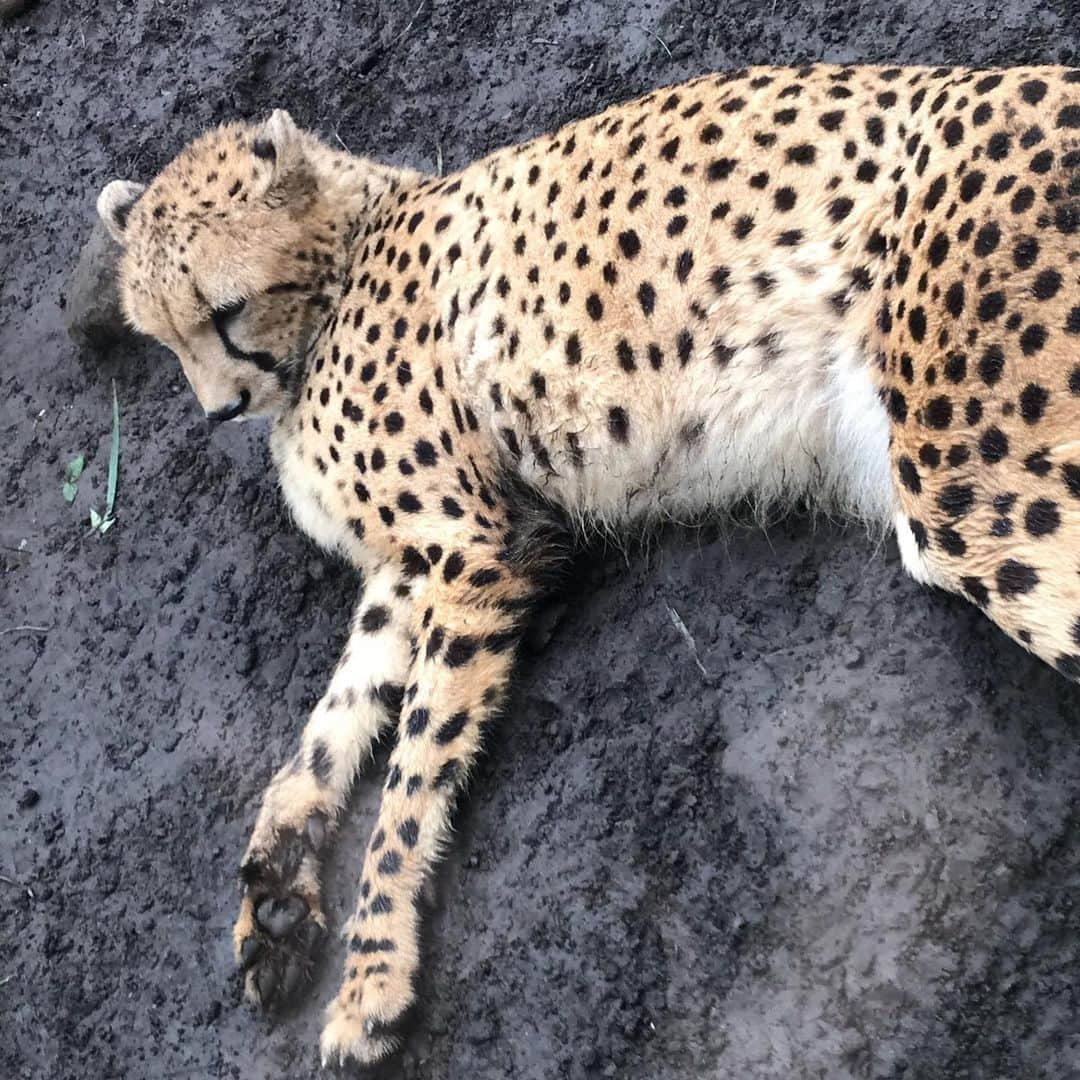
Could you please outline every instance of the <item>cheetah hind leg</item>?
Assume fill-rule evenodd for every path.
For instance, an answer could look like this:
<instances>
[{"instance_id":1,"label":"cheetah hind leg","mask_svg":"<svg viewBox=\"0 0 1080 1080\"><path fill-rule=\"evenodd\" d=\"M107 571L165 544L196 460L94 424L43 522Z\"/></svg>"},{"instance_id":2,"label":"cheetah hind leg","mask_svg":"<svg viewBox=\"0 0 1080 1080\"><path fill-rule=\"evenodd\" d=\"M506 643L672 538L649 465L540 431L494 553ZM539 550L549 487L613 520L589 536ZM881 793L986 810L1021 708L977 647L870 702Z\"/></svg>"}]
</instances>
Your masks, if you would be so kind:
<instances>
[{"instance_id":1,"label":"cheetah hind leg","mask_svg":"<svg viewBox=\"0 0 1080 1080\"><path fill-rule=\"evenodd\" d=\"M234 931L234 956L244 975L246 997L267 1009L285 1005L312 973L313 957L327 930L319 877L323 858L354 777L382 727L397 714L409 653L406 629L410 615L408 589L402 587L397 573L386 568L374 574L354 616L349 642L324 697L317 705L303 735L301 748L269 785L241 867L244 893Z\"/></svg>"}]
</instances>

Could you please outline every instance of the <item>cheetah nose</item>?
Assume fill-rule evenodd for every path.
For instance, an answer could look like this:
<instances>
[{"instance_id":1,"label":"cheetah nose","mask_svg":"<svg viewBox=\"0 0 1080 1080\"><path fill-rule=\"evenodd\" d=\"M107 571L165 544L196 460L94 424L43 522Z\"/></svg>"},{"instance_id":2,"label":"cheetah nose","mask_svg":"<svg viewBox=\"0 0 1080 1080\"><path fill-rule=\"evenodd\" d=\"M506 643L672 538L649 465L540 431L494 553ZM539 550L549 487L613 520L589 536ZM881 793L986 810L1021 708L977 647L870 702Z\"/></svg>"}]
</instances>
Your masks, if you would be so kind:
<instances>
[{"instance_id":1,"label":"cheetah nose","mask_svg":"<svg viewBox=\"0 0 1080 1080\"><path fill-rule=\"evenodd\" d=\"M218 423L234 419L241 415L246 409L250 402L250 392L245 388L235 400L225 407L206 413L207 420L213 423Z\"/></svg>"}]
</instances>

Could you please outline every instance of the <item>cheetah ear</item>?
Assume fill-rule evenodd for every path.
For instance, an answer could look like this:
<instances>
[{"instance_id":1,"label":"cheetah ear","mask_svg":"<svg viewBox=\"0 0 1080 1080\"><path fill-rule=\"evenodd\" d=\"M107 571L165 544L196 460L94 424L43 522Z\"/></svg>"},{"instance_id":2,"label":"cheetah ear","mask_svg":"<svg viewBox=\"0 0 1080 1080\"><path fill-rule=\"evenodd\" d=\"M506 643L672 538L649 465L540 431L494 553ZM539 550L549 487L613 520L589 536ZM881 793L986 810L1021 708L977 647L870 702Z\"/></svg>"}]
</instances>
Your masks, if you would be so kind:
<instances>
[{"instance_id":1,"label":"cheetah ear","mask_svg":"<svg viewBox=\"0 0 1080 1080\"><path fill-rule=\"evenodd\" d=\"M260 176L254 187L256 196L266 195L271 189L279 187L284 181L294 179L303 169L304 158L301 132L287 111L277 108L256 134L252 144L252 152L255 158L270 167L260 171Z\"/></svg>"},{"instance_id":2,"label":"cheetah ear","mask_svg":"<svg viewBox=\"0 0 1080 1080\"><path fill-rule=\"evenodd\" d=\"M122 245L129 215L134 204L146 189L145 185L130 181L114 180L106 185L99 194L96 205L99 216L111 236Z\"/></svg>"}]
</instances>

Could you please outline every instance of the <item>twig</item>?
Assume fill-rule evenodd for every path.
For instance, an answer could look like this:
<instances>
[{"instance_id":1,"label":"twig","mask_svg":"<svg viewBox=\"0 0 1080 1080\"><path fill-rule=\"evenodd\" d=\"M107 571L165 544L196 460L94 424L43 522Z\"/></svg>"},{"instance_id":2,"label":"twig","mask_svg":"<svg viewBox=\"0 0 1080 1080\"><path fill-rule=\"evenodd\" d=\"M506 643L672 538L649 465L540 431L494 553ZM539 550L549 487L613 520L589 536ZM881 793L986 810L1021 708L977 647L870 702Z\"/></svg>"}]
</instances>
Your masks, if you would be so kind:
<instances>
[{"instance_id":1,"label":"twig","mask_svg":"<svg viewBox=\"0 0 1080 1080\"><path fill-rule=\"evenodd\" d=\"M45 633L52 628L47 626L19 625L0 630L0 637L9 633L24 632L30 632Z\"/></svg>"},{"instance_id":2,"label":"twig","mask_svg":"<svg viewBox=\"0 0 1080 1080\"><path fill-rule=\"evenodd\" d=\"M673 56L666 42L656 33L643 25L637 24L637 28L654 38L663 48L669 59L673 59Z\"/></svg>"},{"instance_id":3,"label":"twig","mask_svg":"<svg viewBox=\"0 0 1080 1080\"><path fill-rule=\"evenodd\" d=\"M554 40L542 38L535 38L531 40L533 44L546 45L558 47L560 43Z\"/></svg>"},{"instance_id":4,"label":"twig","mask_svg":"<svg viewBox=\"0 0 1080 1080\"><path fill-rule=\"evenodd\" d=\"M436 175L442 178L444 165L443 160L443 156L441 142L438 142L436 148Z\"/></svg>"},{"instance_id":5,"label":"twig","mask_svg":"<svg viewBox=\"0 0 1080 1080\"><path fill-rule=\"evenodd\" d=\"M390 43L386 48L392 48L397 44L410 32L416 21L426 4L426 0L422 0L411 18L403 30Z\"/></svg>"},{"instance_id":6,"label":"twig","mask_svg":"<svg viewBox=\"0 0 1080 1080\"><path fill-rule=\"evenodd\" d=\"M14 973L13 973L6 976L2 979L0 979L0 988L6 985L14 979L15 977Z\"/></svg>"},{"instance_id":7,"label":"twig","mask_svg":"<svg viewBox=\"0 0 1080 1080\"><path fill-rule=\"evenodd\" d=\"M23 883L0 873L0 882L16 888L24 889L29 899L32 901L36 898L31 888Z\"/></svg>"},{"instance_id":8,"label":"twig","mask_svg":"<svg viewBox=\"0 0 1080 1080\"><path fill-rule=\"evenodd\" d=\"M690 648L694 661L703 676L709 678L709 673L702 663L698 655L696 642L677 611L669 604L665 604L674 627Z\"/></svg>"}]
</instances>

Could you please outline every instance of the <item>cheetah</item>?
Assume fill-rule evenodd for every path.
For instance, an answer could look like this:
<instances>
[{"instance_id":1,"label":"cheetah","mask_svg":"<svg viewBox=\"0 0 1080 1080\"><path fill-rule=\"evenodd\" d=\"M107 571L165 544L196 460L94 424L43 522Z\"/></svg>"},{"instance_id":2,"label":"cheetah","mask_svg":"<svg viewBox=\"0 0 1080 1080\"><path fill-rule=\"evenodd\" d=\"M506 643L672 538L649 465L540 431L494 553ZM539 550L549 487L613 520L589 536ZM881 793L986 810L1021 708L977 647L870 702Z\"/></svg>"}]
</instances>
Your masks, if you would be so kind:
<instances>
[{"instance_id":1,"label":"cheetah","mask_svg":"<svg viewBox=\"0 0 1080 1080\"><path fill-rule=\"evenodd\" d=\"M175 353L209 421L266 418L282 491L298 527L363 575L347 645L293 755L269 784L240 870L244 891L233 940L249 999L273 1008L300 988L326 926L319 872L359 767L384 727L397 722L380 809L363 863L341 990L330 1005L321 1041L324 1062L374 1063L394 1051L415 1004L422 888L447 840L449 814L510 683L518 641L565 548L564 531L638 533L664 522L693 523L741 504L766 509L808 504L896 535L903 565L918 581L967 596L1016 641L1077 682L1080 669L1080 70L1047 67L1001 70L815 65L706 74L493 154L446 178L379 164L329 147L278 109L264 122L227 124L195 140L148 185L114 180L98 196L99 215L123 248L120 291L127 319Z\"/></svg>"}]
</instances>

